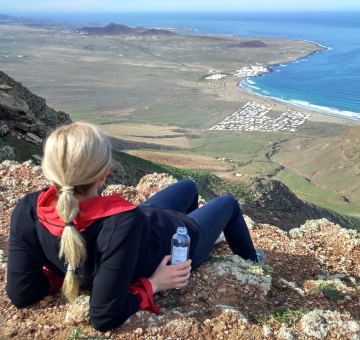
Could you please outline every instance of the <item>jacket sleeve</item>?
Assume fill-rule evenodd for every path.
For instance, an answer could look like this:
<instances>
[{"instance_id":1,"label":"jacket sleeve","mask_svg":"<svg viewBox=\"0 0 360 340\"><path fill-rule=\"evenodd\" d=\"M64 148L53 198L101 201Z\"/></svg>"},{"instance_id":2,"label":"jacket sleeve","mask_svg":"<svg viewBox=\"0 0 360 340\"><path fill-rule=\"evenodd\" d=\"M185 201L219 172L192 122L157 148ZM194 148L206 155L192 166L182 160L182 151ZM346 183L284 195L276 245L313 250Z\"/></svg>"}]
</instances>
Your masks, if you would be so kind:
<instances>
[{"instance_id":1,"label":"jacket sleeve","mask_svg":"<svg viewBox=\"0 0 360 340\"><path fill-rule=\"evenodd\" d=\"M147 227L147 222L146 217L135 209L135 211L120 213L121 222L113 228L108 228L104 227L101 234L98 238L98 250L101 255L101 261L93 282L93 288L90 300L90 307L89 311L91 324L96 329L100 331L106 331L119 326L125 322L128 318L139 310L139 302L136 296L128 291L130 285L137 260L142 230Z\"/></svg>"},{"instance_id":2,"label":"jacket sleeve","mask_svg":"<svg viewBox=\"0 0 360 340\"><path fill-rule=\"evenodd\" d=\"M146 278L142 278L130 285L129 290L132 293L136 296L139 302L139 311L145 311L156 314L159 314L160 309L154 304L153 297L153 291L151 282L147 279Z\"/></svg>"},{"instance_id":3,"label":"jacket sleeve","mask_svg":"<svg viewBox=\"0 0 360 340\"><path fill-rule=\"evenodd\" d=\"M49 281L43 271L43 266L33 254L27 248L22 240L22 235L19 231L19 223L26 224L26 227L30 229L31 219L30 217L21 219L20 216L31 216L31 209L28 207L23 207L19 203L13 213L11 220L11 226L9 244L9 249L6 291L13 304L17 307L25 307L41 299L47 295L49 291L50 285Z\"/></svg>"}]
</instances>

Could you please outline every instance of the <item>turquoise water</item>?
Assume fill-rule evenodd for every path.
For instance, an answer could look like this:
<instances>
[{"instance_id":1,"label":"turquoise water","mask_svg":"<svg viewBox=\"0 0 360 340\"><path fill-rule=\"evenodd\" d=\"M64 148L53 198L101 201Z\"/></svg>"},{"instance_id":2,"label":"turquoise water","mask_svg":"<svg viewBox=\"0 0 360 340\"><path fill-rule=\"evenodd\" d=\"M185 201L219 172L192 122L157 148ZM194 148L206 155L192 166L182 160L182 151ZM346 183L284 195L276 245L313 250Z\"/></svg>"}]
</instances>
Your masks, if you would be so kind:
<instances>
[{"instance_id":1,"label":"turquoise water","mask_svg":"<svg viewBox=\"0 0 360 340\"><path fill-rule=\"evenodd\" d=\"M92 22L106 25L111 22L132 26L155 27L185 27L197 30L189 33L212 34L223 34L258 38L265 37L298 39L312 41L329 49L301 59L296 63L289 63L272 67L273 72L257 77L248 78L240 82L239 86L250 92L292 105L334 116L360 121L360 11L345 12L296 12L238 13L164 13L160 14L138 13L20 13L28 16L75 23L80 25ZM19 17L19 13L5 13Z\"/></svg>"}]
</instances>

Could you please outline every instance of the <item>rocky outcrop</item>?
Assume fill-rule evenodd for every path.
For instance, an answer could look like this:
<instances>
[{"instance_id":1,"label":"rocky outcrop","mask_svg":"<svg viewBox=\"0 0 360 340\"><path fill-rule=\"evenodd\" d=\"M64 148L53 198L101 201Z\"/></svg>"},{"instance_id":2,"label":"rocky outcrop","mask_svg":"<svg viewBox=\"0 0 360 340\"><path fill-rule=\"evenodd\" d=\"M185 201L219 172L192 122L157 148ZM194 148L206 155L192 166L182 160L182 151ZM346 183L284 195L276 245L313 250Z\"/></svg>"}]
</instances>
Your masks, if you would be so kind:
<instances>
[{"instance_id":1,"label":"rocky outcrop","mask_svg":"<svg viewBox=\"0 0 360 340\"><path fill-rule=\"evenodd\" d=\"M37 96L30 91L20 83L11 78L3 72L0 71L0 85L9 87L5 90L0 87L0 137L4 135L9 131L13 131L18 136L23 136L32 134L30 138L36 139L39 144L39 140L43 139L49 131L60 125L72 123L70 117L65 113L60 111L56 111L46 105L45 99ZM33 137L34 134L37 138Z\"/></svg>"}]
</instances>

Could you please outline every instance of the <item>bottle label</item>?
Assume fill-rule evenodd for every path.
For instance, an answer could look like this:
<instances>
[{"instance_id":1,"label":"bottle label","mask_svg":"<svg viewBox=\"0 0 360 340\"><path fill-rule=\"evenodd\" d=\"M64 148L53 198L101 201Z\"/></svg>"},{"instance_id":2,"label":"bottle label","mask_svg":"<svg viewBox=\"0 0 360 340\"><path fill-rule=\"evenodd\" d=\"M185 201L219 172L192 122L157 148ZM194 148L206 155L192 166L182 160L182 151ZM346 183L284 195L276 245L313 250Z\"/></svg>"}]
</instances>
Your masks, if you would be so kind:
<instances>
[{"instance_id":1,"label":"bottle label","mask_svg":"<svg viewBox=\"0 0 360 340\"><path fill-rule=\"evenodd\" d=\"M176 247L174 246L172 250L172 256L171 263L172 265L180 263L187 261L188 251L188 247Z\"/></svg>"}]
</instances>

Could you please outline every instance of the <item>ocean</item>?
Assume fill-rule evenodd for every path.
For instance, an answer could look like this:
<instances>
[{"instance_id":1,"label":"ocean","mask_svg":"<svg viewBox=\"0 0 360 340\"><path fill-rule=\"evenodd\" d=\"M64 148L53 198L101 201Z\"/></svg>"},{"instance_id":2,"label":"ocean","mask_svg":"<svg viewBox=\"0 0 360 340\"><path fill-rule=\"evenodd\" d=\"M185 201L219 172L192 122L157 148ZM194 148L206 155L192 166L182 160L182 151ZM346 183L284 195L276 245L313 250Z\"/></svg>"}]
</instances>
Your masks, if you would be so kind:
<instances>
[{"instance_id":1,"label":"ocean","mask_svg":"<svg viewBox=\"0 0 360 340\"><path fill-rule=\"evenodd\" d=\"M298 107L338 117L360 121L360 11L340 11L338 12L299 12L195 13L20 13L5 13L17 16L28 16L41 19L50 19L83 25L91 22L105 25L111 22L130 26L157 27L184 27L195 30L185 33L204 34L217 34L261 38L285 38L312 41L328 49L300 59L295 63L288 63L270 67L273 72L242 80L238 85L247 91Z\"/></svg>"}]
</instances>

